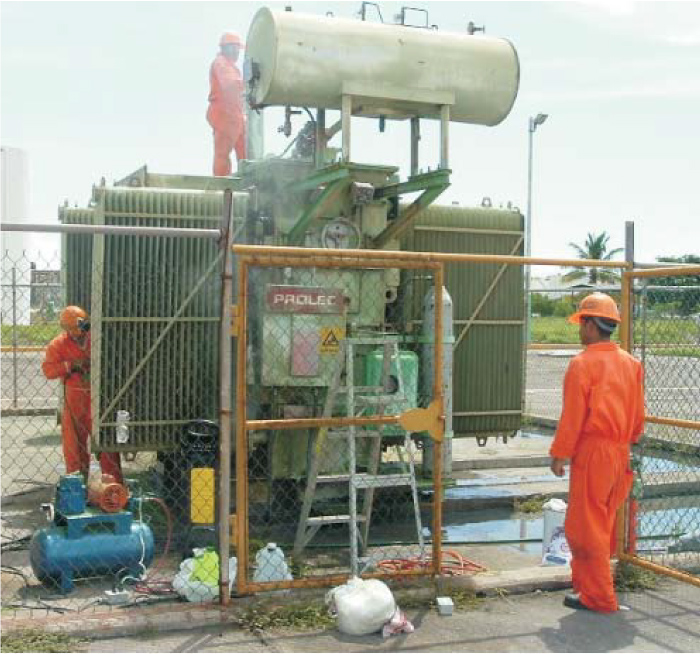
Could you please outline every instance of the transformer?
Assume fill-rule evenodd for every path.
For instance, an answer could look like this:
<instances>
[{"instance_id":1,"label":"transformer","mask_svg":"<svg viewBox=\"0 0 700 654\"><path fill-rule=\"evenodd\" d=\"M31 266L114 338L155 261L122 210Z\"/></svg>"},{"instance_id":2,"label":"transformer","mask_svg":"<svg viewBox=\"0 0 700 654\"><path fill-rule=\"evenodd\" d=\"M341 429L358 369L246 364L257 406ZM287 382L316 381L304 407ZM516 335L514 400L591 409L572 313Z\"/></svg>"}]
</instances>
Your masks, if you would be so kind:
<instances>
[{"instance_id":1,"label":"transformer","mask_svg":"<svg viewBox=\"0 0 700 654\"><path fill-rule=\"evenodd\" d=\"M450 183L449 152L450 122L495 126L509 114L518 92L519 66L515 48L503 39L262 9L254 18L246 43L245 71L250 160L240 162L237 174L230 178L152 173L145 166L116 183L115 188L96 187L89 210L61 210L63 221L210 228L220 225L223 189L247 194L247 204L235 205L236 242L259 245L362 249L457 251L522 255L523 218L519 211L436 206L435 202ZM101 348L93 348L92 394L98 399L93 415L96 450L155 451L180 460L183 426L196 419L218 420L217 344L221 270L214 241L169 238L165 248L155 246L156 237L98 236L100 247L88 247L88 236L66 236L70 293L78 297L77 266L105 274L92 277L92 317ZM418 388L426 366L422 342L423 303L431 280L397 269L328 269L314 266L311 259L308 268L251 268L247 375L249 419L320 417L341 341L354 333L387 338L401 333L400 357L403 389L391 412L419 406L427 391ZM505 348L491 349L481 326L464 347L460 324L472 323L492 269L474 267L466 279L447 268L446 286L454 302L456 351L454 361L455 389L454 438L515 431L518 426L522 386L522 326L516 325L524 316L522 270L510 269L486 310L493 329L508 330ZM387 120L403 121L410 135L410 172L403 180L397 166L358 163L352 159L352 117L377 120L381 134ZM264 464L270 494L276 482L304 480L309 458L309 431L288 429L281 438L272 431L250 434L254 458ZM300 127L287 156L264 156L262 112L273 105L285 109L283 133L293 133L292 118L305 110L310 120ZM356 348L355 383L373 386L381 376L382 354L374 345ZM425 169L418 158L421 120L440 121L439 157ZM127 444L116 443L116 410L128 410L133 422ZM398 437L397 427L386 427L383 434ZM505 374L508 382L501 389L494 379ZM328 124L334 111L341 112L335 124ZM398 361L392 361L391 376L397 376ZM339 148L329 144L339 134ZM132 372L140 366L136 385Z\"/></svg>"}]
</instances>

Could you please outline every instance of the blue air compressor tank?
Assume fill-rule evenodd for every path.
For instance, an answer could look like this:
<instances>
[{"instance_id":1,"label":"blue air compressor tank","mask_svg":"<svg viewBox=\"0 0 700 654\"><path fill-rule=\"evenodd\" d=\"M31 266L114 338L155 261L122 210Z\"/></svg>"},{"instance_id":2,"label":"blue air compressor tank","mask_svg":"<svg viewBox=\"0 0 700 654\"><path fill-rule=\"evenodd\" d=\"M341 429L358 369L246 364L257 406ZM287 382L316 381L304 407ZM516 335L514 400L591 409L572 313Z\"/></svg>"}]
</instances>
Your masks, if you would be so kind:
<instances>
[{"instance_id":1,"label":"blue air compressor tank","mask_svg":"<svg viewBox=\"0 0 700 654\"><path fill-rule=\"evenodd\" d=\"M152 563L154 551L154 541L151 529L144 523L133 521L128 511L116 514L89 515L85 514L69 518L66 526L53 525L35 532L30 543L30 562L35 575L42 583L57 584L64 593L73 590L73 578L112 574L124 569L131 575L140 575Z\"/></svg>"}]
</instances>

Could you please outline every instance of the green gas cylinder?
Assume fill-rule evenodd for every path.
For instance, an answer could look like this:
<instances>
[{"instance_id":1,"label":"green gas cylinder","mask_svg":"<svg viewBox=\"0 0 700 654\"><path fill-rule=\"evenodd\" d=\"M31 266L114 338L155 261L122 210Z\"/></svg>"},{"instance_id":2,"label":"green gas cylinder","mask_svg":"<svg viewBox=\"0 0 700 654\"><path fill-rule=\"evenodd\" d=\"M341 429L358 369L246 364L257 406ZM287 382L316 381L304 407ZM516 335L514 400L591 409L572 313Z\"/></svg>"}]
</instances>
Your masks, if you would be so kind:
<instances>
[{"instance_id":1,"label":"green gas cylinder","mask_svg":"<svg viewBox=\"0 0 700 654\"><path fill-rule=\"evenodd\" d=\"M396 415L418 406L418 385L419 363L418 355L414 352L409 350L399 350L398 356L394 353L389 367L390 383L389 393L396 395L397 400L387 403L386 414ZM367 386L381 386L384 366L384 349L376 349L366 354L364 382ZM397 425L387 425L381 432L385 435L402 435L404 431ZM370 408L365 415L371 415L377 411Z\"/></svg>"}]
</instances>

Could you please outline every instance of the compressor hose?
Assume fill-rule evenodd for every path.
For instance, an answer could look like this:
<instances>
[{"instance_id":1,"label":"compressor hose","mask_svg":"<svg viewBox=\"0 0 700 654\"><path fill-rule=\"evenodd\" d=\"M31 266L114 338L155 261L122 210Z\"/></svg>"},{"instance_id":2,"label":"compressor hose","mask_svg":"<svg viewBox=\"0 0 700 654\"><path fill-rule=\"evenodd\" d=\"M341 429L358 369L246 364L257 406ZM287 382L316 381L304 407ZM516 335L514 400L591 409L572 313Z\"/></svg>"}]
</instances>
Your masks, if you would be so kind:
<instances>
[{"instance_id":1,"label":"compressor hose","mask_svg":"<svg viewBox=\"0 0 700 654\"><path fill-rule=\"evenodd\" d=\"M468 559L455 550L443 550L441 559L440 574L448 576L458 576L474 572L481 572L486 570L486 568ZM378 562L377 569L383 572L396 574L404 571L423 570L427 571L433 569L433 557L429 555L417 556L404 558L386 559Z\"/></svg>"},{"instance_id":2,"label":"compressor hose","mask_svg":"<svg viewBox=\"0 0 700 654\"><path fill-rule=\"evenodd\" d=\"M139 521L143 523L142 507L144 502L155 502L162 510L167 522L166 541L163 551L159 558L149 571L144 570L144 578L136 581L132 588L137 594L144 595L169 595L175 593L173 589L171 580L167 579L158 580L153 578L153 574L162 566L169 552L172 539L173 525L172 515L167 505L161 498L155 497L141 496L139 499ZM122 584L128 579L135 579L132 577L126 577L122 579Z\"/></svg>"}]
</instances>

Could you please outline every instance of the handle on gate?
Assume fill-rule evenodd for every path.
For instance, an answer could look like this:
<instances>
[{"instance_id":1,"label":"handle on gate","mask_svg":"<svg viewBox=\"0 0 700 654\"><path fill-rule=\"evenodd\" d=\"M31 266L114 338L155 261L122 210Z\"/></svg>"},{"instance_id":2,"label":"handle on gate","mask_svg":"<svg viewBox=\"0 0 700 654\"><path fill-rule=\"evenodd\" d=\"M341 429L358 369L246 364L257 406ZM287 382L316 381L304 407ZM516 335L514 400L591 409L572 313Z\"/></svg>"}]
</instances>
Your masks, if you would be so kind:
<instances>
[{"instance_id":1,"label":"handle on gate","mask_svg":"<svg viewBox=\"0 0 700 654\"><path fill-rule=\"evenodd\" d=\"M445 421L442 399L432 401L427 408L418 408L407 411L399 416L399 423L404 430L411 432L428 432L434 441L443 442Z\"/></svg>"}]
</instances>

